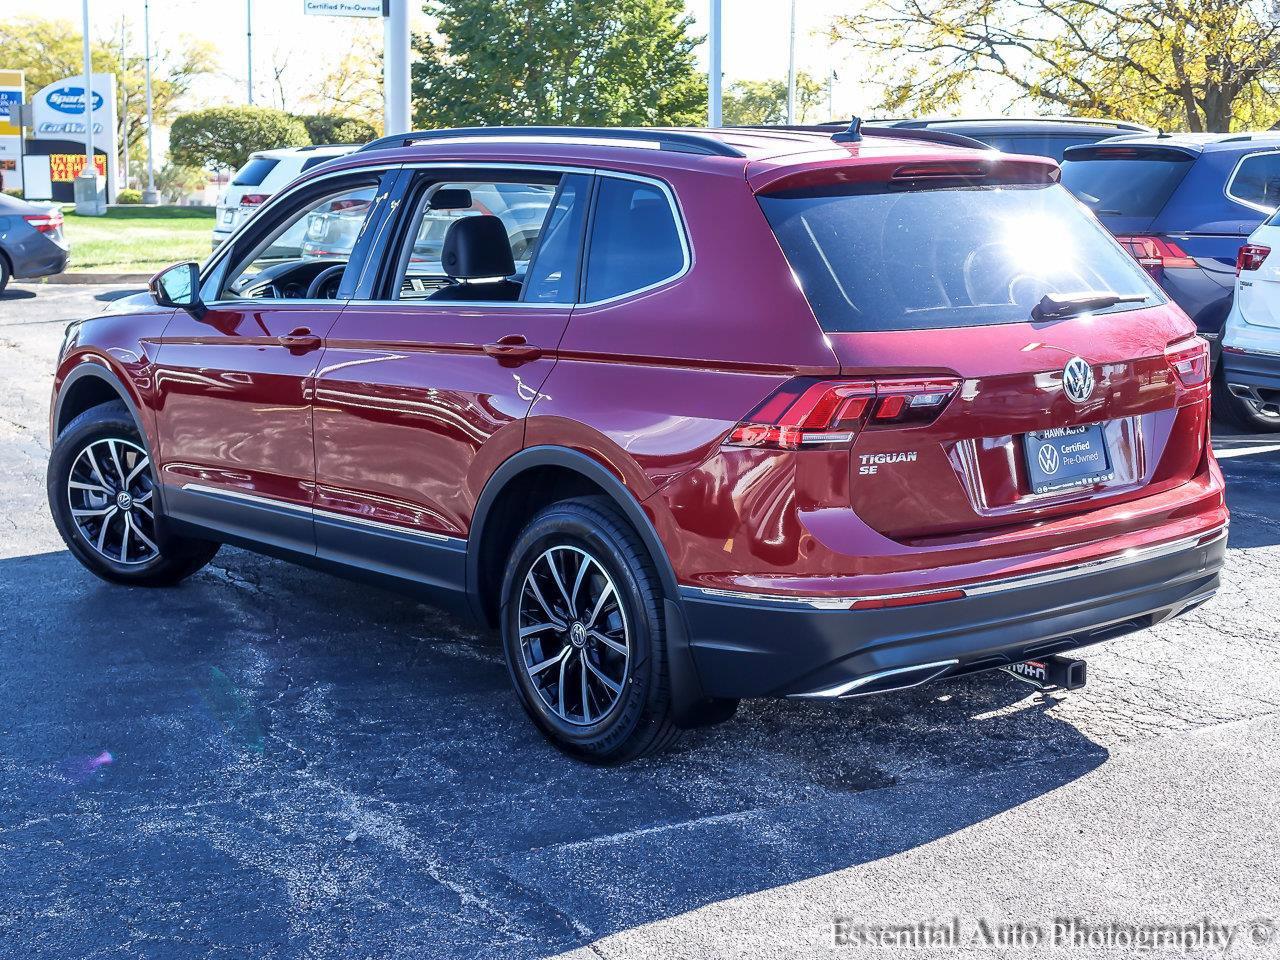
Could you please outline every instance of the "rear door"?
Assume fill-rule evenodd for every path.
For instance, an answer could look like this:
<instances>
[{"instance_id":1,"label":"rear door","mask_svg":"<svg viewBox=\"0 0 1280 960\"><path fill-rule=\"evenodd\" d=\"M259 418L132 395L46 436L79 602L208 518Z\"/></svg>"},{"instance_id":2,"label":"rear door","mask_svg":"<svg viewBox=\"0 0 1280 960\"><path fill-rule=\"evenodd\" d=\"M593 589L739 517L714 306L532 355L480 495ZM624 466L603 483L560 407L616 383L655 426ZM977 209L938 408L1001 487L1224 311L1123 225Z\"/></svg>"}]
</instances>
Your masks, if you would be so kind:
<instances>
[{"instance_id":1,"label":"rear door","mask_svg":"<svg viewBox=\"0 0 1280 960\"><path fill-rule=\"evenodd\" d=\"M1239 299L1240 313L1249 324L1280 330L1280 227L1269 221L1249 236L1249 244L1269 248L1269 252L1256 268L1242 271L1237 282L1236 295Z\"/></svg>"},{"instance_id":2,"label":"rear door","mask_svg":"<svg viewBox=\"0 0 1280 960\"><path fill-rule=\"evenodd\" d=\"M483 479L522 445L525 415L552 367L576 294L582 230L592 182L590 175L554 171L416 171L399 205L403 213L378 254L380 270L367 273L361 293L327 334L323 359L317 374L315 406L316 520L319 555L449 589L460 589L464 540ZM450 225L474 215L500 218L519 285L488 277L453 286L440 258Z\"/></svg>"},{"instance_id":3,"label":"rear door","mask_svg":"<svg viewBox=\"0 0 1280 960\"><path fill-rule=\"evenodd\" d=\"M988 184L939 180L812 188L761 196L761 204L842 365L842 375L874 383L870 417L852 441L851 504L861 518L886 536L902 541L948 538L1014 523L1086 511L1099 504L1184 482L1200 464L1204 431L1203 391L1186 390L1175 377L1165 351L1192 331L1148 278L1057 184ZM1043 296L1106 290L1141 300L1035 322L1031 314ZM1056 448L1043 465L1036 458L1045 444Z\"/></svg>"}]
</instances>

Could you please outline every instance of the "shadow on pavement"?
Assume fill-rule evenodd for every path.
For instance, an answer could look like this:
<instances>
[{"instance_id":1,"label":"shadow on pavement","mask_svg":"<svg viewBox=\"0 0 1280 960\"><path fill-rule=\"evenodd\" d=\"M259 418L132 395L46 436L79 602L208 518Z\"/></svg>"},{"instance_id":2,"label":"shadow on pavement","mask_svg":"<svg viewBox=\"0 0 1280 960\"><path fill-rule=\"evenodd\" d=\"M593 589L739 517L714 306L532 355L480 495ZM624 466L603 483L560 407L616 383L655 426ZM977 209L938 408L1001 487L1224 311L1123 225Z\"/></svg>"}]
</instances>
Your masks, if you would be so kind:
<instances>
[{"instance_id":1,"label":"shadow on pavement","mask_svg":"<svg viewBox=\"0 0 1280 960\"><path fill-rule=\"evenodd\" d=\"M915 848L1051 791L1099 766L1108 755L1010 677L986 675L889 696L825 705L776 701L745 705L734 722L689 735L668 755L615 769L590 768L566 759L541 740L516 704L494 643L411 600L226 548L210 567L177 589L149 590L101 584L63 552L0 561L0 729L4 732L0 800L0 936L67 956L124 943L232 955L461 957L544 956L713 902L776 887Z\"/></svg>"},{"instance_id":2,"label":"shadow on pavement","mask_svg":"<svg viewBox=\"0 0 1280 960\"><path fill-rule=\"evenodd\" d=\"M32 299L37 295L35 291L27 289L14 287L9 287L0 293L0 302Z\"/></svg>"}]
</instances>

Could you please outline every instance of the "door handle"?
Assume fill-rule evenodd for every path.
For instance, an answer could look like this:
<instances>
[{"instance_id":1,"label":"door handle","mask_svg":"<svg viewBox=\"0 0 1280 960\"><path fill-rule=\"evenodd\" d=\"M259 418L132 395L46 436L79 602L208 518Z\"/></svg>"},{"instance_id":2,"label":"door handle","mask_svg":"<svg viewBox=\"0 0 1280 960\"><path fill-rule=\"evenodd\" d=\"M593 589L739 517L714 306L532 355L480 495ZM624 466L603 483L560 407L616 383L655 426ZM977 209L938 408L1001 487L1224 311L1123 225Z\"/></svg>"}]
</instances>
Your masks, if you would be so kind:
<instances>
[{"instance_id":1,"label":"door handle","mask_svg":"<svg viewBox=\"0 0 1280 960\"><path fill-rule=\"evenodd\" d=\"M298 327L286 335L282 335L277 338L279 343L291 352L305 352L319 348L322 344L322 338L311 333L308 327Z\"/></svg>"},{"instance_id":2,"label":"door handle","mask_svg":"<svg viewBox=\"0 0 1280 960\"><path fill-rule=\"evenodd\" d=\"M543 355L542 348L528 343L522 335L509 335L503 337L495 343L484 344L482 348L486 354L505 361L526 362L538 359Z\"/></svg>"}]
</instances>

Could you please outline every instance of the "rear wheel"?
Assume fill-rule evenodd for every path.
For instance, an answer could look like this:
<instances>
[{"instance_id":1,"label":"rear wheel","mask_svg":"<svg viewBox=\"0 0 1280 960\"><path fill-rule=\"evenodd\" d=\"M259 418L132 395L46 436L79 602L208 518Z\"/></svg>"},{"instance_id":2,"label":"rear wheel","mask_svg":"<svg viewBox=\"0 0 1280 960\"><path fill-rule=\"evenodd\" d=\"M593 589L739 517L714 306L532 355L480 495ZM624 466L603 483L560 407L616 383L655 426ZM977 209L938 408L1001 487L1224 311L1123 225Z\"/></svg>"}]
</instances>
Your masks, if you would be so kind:
<instances>
[{"instance_id":1,"label":"rear wheel","mask_svg":"<svg viewBox=\"0 0 1280 960\"><path fill-rule=\"evenodd\" d=\"M543 509L525 528L514 545L503 581L501 620L504 651L513 682L525 710L544 735L566 753L592 763L615 765L667 747L679 733L672 723L661 589L651 558L633 529L605 498L590 497L560 502Z\"/></svg>"},{"instance_id":2,"label":"rear wheel","mask_svg":"<svg viewBox=\"0 0 1280 960\"><path fill-rule=\"evenodd\" d=\"M160 519L154 472L142 438L126 406L117 402L91 408L71 422L55 441L48 470L47 485L51 513L64 542L82 564L99 577L113 582L150 586L174 585L205 565L219 549L216 543L164 534Z\"/></svg>"},{"instance_id":3,"label":"rear wheel","mask_svg":"<svg viewBox=\"0 0 1280 960\"><path fill-rule=\"evenodd\" d=\"M0 293L4 292L11 278L12 274L6 257L0 253Z\"/></svg>"},{"instance_id":4,"label":"rear wheel","mask_svg":"<svg viewBox=\"0 0 1280 960\"><path fill-rule=\"evenodd\" d=\"M1226 383L1221 363L1214 385L1214 398L1215 408L1222 413L1224 419L1240 429L1252 432L1280 432L1280 401L1266 401L1256 395L1244 396L1237 396L1231 392Z\"/></svg>"}]
</instances>

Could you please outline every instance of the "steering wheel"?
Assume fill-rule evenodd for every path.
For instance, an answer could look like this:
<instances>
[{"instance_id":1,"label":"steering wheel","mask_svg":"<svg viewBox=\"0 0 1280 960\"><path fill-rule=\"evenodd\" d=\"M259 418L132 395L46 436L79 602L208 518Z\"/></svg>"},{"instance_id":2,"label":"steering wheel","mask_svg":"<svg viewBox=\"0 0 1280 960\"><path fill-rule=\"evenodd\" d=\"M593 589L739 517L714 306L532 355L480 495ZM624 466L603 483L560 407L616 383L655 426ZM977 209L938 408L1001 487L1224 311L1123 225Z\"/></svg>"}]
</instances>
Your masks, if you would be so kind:
<instances>
[{"instance_id":1,"label":"steering wheel","mask_svg":"<svg viewBox=\"0 0 1280 960\"><path fill-rule=\"evenodd\" d=\"M347 265L343 263L330 266L319 272L311 282L306 292L306 299L335 299L342 277Z\"/></svg>"}]
</instances>

